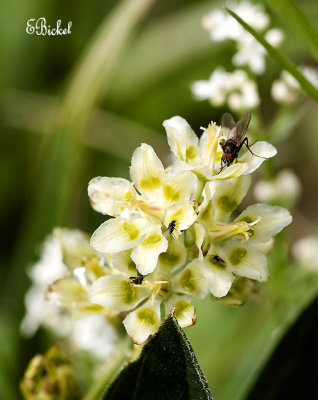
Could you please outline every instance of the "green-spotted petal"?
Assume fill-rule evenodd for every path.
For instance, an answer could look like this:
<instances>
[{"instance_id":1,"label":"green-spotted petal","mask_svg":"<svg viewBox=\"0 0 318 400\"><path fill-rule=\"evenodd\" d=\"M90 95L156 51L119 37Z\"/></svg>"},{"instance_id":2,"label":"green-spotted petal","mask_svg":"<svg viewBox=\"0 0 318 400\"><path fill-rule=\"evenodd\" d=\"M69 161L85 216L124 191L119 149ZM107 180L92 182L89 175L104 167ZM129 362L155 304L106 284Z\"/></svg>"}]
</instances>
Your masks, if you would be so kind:
<instances>
[{"instance_id":1,"label":"green-spotted petal","mask_svg":"<svg viewBox=\"0 0 318 400\"><path fill-rule=\"evenodd\" d=\"M133 276L137 276L137 270L136 265L132 259L131 258L131 250L125 250L127 251L123 251L115 253L114 253L109 257L110 259L110 264L112 268L118 270L122 272L127 276L129 277Z\"/></svg>"},{"instance_id":2,"label":"green-spotted petal","mask_svg":"<svg viewBox=\"0 0 318 400\"><path fill-rule=\"evenodd\" d=\"M174 221L175 228L172 233L176 238L180 236L181 232L182 231L189 228L196 220L197 216L193 208L189 202L185 201L181 201L171 205L167 208L163 223L167 228L171 222Z\"/></svg>"},{"instance_id":3,"label":"green-spotted petal","mask_svg":"<svg viewBox=\"0 0 318 400\"><path fill-rule=\"evenodd\" d=\"M160 160L157 156L155 152L152 147L146 144L143 144L135 150L132 157L130 171L130 175L133 182L135 186L139 191L145 195L150 196L158 191L161 187L163 182L164 174L164 168Z\"/></svg>"},{"instance_id":4,"label":"green-spotted petal","mask_svg":"<svg viewBox=\"0 0 318 400\"><path fill-rule=\"evenodd\" d=\"M152 272L156 267L159 255L167 250L168 245L168 241L163 237L160 226L152 229L142 236L140 241L134 248L131 254L131 258L135 263L138 270L142 275L146 275Z\"/></svg>"},{"instance_id":5,"label":"green-spotted petal","mask_svg":"<svg viewBox=\"0 0 318 400\"><path fill-rule=\"evenodd\" d=\"M96 177L89 182L88 189L88 195L89 195L92 207L97 211L111 216L118 216L124 209L128 207L131 199L135 198L136 193L132 183L125 179L119 178L100 177Z\"/></svg>"},{"instance_id":6,"label":"green-spotted petal","mask_svg":"<svg viewBox=\"0 0 318 400\"><path fill-rule=\"evenodd\" d=\"M196 190L197 180L196 176L190 171L184 171L177 174L167 174L165 180L163 187L163 198L165 202L177 202L181 200L188 200L192 197Z\"/></svg>"},{"instance_id":7,"label":"green-spotted petal","mask_svg":"<svg viewBox=\"0 0 318 400\"><path fill-rule=\"evenodd\" d=\"M234 277L228 266L223 254L219 248L214 249L210 248L209 252L206 257L205 257L201 267L207 279L210 292L216 297L222 297L226 295L231 287Z\"/></svg>"},{"instance_id":8,"label":"green-spotted petal","mask_svg":"<svg viewBox=\"0 0 318 400\"><path fill-rule=\"evenodd\" d=\"M176 157L190 164L190 165L194 164L197 158L198 146L198 138L190 126L185 119L179 116L175 116L163 122L163 125L167 133L168 143L172 152L174 153Z\"/></svg>"},{"instance_id":9,"label":"green-spotted petal","mask_svg":"<svg viewBox=\"0 0 318 400\"><path fill-rule=\"evenodd\" d=\"M145 222L140 218L134 218L130 220L126 220L121 218L113 218L103 223L93 234L90 242L92 247L101 252L112 253L129 249L134 246L142 235L142 230L145 226Z\"/></svg>"},{"instance_id":10,"label":"green-spotted petal","mask_svg":"<svg viewBox=\"0 0 318 400\"><path fill-rule=\"evenodd\" d=\"M166 308L168 312L174 308L174 314L177 319L180 326L184 328L194 325L196 322L197 315L194 307L188 300L186 296L172 295L166 303Z\"/></svg>"},{"instance_id":11,"label":"green-spotted petal","mask_svg":"<svg viewBox=\"0 0 318 400\"><path fill-rule=\"evenodd\" d=\"M285 227L291 223L292 217L287 209L277 206L272 206L265 204L260 204L260 203L248 207L237 217L235 221L245 221L249 223L256 221L258 219L260 219L256 224L251 227L250 241L265 242L282 230Z\"/></svg>"},{"instance_id":12,"label":"green-spotted petal","mask_svg":"<svg viewBox=\"0 0 318 400\"><path fill-rule=\"evenodd\" d=\"M265 160L274 156L278 153L275 147L269 143L264 141L259 141L252 145L249 149L256 155L250 154L252 153L246 150L245 154L239 157L239 163L245 163L248 165L248 169L243 174L249 174L255 171Z\"/></svg>"},{"instance_id":13,"label":"green-spotted petal","mask_svg":"<svg viewBox=\"0 0 318 400\"><path fill-rule=\"evenodd\" d=\"M174 290L181 293L194 296L196 297L203 298L207 295L208 289L208 281L201 268L201 264L198 259L195 259L181 272L176 276L172 279Z\"/></svg>"},{"instance_id":14,"label":"green-spotted petal","mask_svg":"<svg viewBox=\"0 0 318 400\"><path fill-rule=\"evenodd\" d=\"M132 309L137 306L140 301L149 296L148 290L142 287L135 287L128 277L126 278L120 275L110 275L99 278L90 286L89 297L91 302L119 311L127 311Z\"/></svg>"},{"instance_id":15,"label":"green-spotted petal","mask_svg":"<svg viewBox=\"0 0 318 400\"><path fill-rule=\"evenodd\" d=\"M235 179L230 179L222 181L212 181L206 184L210 190L211 195L215 210L214 218L218 221L223 222L228 222L228 220L233 211L237 208L245 196L247 192L251 182L251 176L242 175Z\"/></svg>"},{"instance_id":16,"label":"green-spotted petal","mask_svg":"<svg viewBox=\"0 0 318 400\"><path fill-rule=\"evenodd\" d=\"M74 279L70 278L63 278L58 280L57 280L49 286L46 295L47 299L67 308L75 308L81 304L88 302L88 293L86 287L82 286L79 282Z\"/></svg>"},{"instance_id":17,"label":"green-spotted petal","mask_svg":"<svg viewBox=\"0 0 318 400\"><path fill-rule=\"evenodd\" d=\"M147 340L149 336L155 334L159 328L160 320L160 304L157 300L152 304L150 300L140 307L133 311L129 313L127 317L124 319L123 323L128 334L131 337L135 344L141 344Z\"/></svg>"},{"instance_id":18,"label":"green-spotted petal","mask_svg":"<svg viewBox=\"0 0 318 400\"><path fill-rule=\"evenodd\" d=\"M187 256L187 251L184 245L183 236L178 239L174 239L171 235L168 239L168 246L167 251L160 254L158 259L157 268L163 271L167 271L171 272L185 264Z\"/></svg>"},{"instance_id":19,"label":"green-spotted petal","mask_svg":"<svg viewBox=\"0 0 318 400\"><path fill-rule=\"evenodd\" d=\"M252 246L249 242L245 243L241 243L235 240L230 240L225 243L223 248L226 253L226 260L229 265L231 270L237 275L260 281L266 281L268 277L268 273L267 260L266 256L256 248Z\"/></svg>"}]
</instances>

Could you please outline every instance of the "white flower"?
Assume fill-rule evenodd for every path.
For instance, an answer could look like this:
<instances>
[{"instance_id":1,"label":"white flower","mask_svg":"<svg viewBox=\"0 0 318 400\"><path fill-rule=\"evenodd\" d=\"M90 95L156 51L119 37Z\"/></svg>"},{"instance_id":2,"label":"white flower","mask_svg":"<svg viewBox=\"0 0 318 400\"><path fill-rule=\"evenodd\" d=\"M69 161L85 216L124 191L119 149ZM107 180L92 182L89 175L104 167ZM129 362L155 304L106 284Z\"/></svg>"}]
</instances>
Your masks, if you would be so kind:
<instances>
[{"instance_id":1,"label":"white flower","mask_svg":"<svg viewBox=\"0 0 318 400\"><path fill-rule=\"evenodd\" d=\"M258 106L259 102L259 97L256 83L248 77L247 73L243 70L236 70L232 73L224 71L222 68L217 68L210 76L209 80L205 81L203 80L194 82L191 87L192 92L197 100L209 100L213 106L221 106L227 103L233 111L250 110Z\"/></svg>"},{"instance_id":2,"label":"white flower","mask_svg":"<svg viewBox=\"0 0 318 400\"><path fill-rule=\"evenodd\" d=\"M245 31L239 23L231 16L223 10L214 10L203 18L202 23L203 27L210 32L211 39L215 41L221 41L229 39L235 40L239 40L242 35ZM244 1L240 3L230 3L226 6L233 11L243 19L248 24L252 26L255 30L260 31L264 30L269 25L269 19L262 6L253 4L247 1Z\"/></svg>"},{"instance_id":3,"label":"white flower","mask_svg":"<svg viewBox=\"0 0 318 400\"><path fill-rule=\"evenodd\" d=\"M168 143L177 160L173 168L177 171L184 170L190 170L194 172L201 181L208 180L223 180L237 177L243 174L248 174L256 170L262 163L266 159L272 157L276 154L276 148L267 142L257 142L250 147L251 151L258 156L254 156L248 151L238 157L237 162L224 169L220 172L221 160L223 153L222 149L219 143L222 135L222 128L212 123L205 129L200 139L200 141L186 120L179 116L176 116L162 122L167 132Z\"/></svg>"},{"instance_id":4,"label":"white flower","mask_svg":"<svg viewBox=\"0 0 318 400\"><path fill-rule=\"evenodd\" d=\"M117 336L114 329L107 321L103 315L90 315L78 320L72 321L72 325L69 339L72 344L76 348L86 351L91 354L97 359L99 359L104 362L112 356L116 347Z\"/></svg>"},{"instance_id":5,"label":"white flower","mask_svg":"<svg viewBox=\"0 0 318 400\"><path fill-rule=\"evenodd\" d=\"M57 334L63 336L69 332L70 324L67 318L56 305L48 302L45 298L45 293L48 286L57 279L61 278L67 271L67 267L63 264L61 246L57 237L52 234L45 242L43 246L41 258L28 272L33 284L27 293L25 298L26 314L21 324L21 330L26 335L33 335L39 327L41 325L53 330Z\"/></svg>"},{"instance_id":6,"label":"white flower","mask_svg":"<svg viewBox=\"0 0 318 400\"><path fill-rule=\"evenodd\" d=\"M93 275L93 271L98 274L101 267L98 263L98 254L90 247L88 237L82 231L56 228L53 233L44 243L41 258L31 269L29 273L32 284L25 297L26 315L21 324L21 330L27 336L33 335L40 326L50 330L60 337L69 340L71 345L78 349L86 351L98 358L105 359L114 353L115 345L116 331L105 319L106 312L102 315L86 315L96 312L96 306L87 308L87 300L85 306L81 305L82 310L75 308L80 306L78 300L86 299L87 293L85 286ZM77 320L71 320L69 313L70 309L74 309L74 316L81 318ZM71 305L68 309L62 308L61 304ZM52 290L47 294L48 286ZM83 274L83 267L87 275Z\"/></svg>"},{"instance_id":7,"label":"white flower","mask_svg":"<svg viewBox=\"0 0 318 400\"><path fill-rule=\"evenodd\" d=\"M262 74L265 70L265 59L266 51L264 47L255 40L253 36L249 33L230 15L225 11L215 10L203 18L202 26L210 32L210 36L213 41L221 41L229 39L236 41L237 45L237 52L232 59L235 66L249 66L252 71L256 74ZM228 8L235 12L239 16L249 25L259 32L264 31L268 26L270 21L262 6L244 1L240 3L232 3L228 5ZM283 39L283 32L276 28L266 31L265 38L272 46L278 46Z\"/></svg>"},{"instance_id":8,"label":"white flower","mask_svg":"<svg viewBox=\"0 0 318 400\"><path fill-rule=\"evenodd\" d=\"M274 100L279 103L288 104L295 102L297 99L301 90L300 86L297 80L287 71L283 70L281 74L279 79L274 81L271 90L271 94ZM303 74L314 87L318 88L318 69L309 66L303 65L298 67Z\"/></svg>"},{"instance_id":9,"label":"white flower","mask_svg":"<svg viewBox=\"0 0 318 400\"><path fill-rule=\"evenodd\" d=\"M128 251L114 254L110 257L111 274L101 277L94 281L89 290L90 301L101 306L113 309L127 314L123 321L126 330L136 344L141 344L157 331L161 321L160 305L164 306L167 314L174 306L178 311L177 319L182 327L189 326L195 322L195 311L193 306L189 303L187 295L194 294L206 293L206 285L199 282L196 271L191 278L188 274L185 279L175 277L171 280L170 273L185 263L187 257L182 238L176 239L170 238L168 252L160 254L158 265L154 272L145 276L139 281L134 280L137 276L137 269L131 259ZM201 273L201 281L206 279Z\"/></svg>"},{"instance_id":10,"label":"white flower","mask_svg":"<svg viewBox=\"0 0 318 400\"><path fill-rule=\"evenodd\" d=\"M265 181L263 180L256 183L254 187L254 195L257 200L261 202L274 202L285 201L288 203L294 204L299 197L301 190L301 184L299 179L293 171L287 169L280 171L276 178L270 181Z\"/></svg>"},{"instance_id":11,"label":"white flower","mask_svg":"<svg viewBox=\"0 0 318 400\"><path fill-rule=\"evenodd\" d=\"M203 259L198 258L193 260L188 266L202 272L208 281L208 288L215 297L224 297L230 289L235 276L240 276L259 281L266 281L268 276L267 261L264 252L270 239L291 222L292 218L287 210L280 207L275 207L264 204L257 204L249 207L231 222L231 215L246 194L250 181L248 176L240 176L242 177L220 182L211 181L207 183L203 193L204 200L199 209L200 211L198 223L202 225L206 232L202 247L204 255Z\"/></svg>"},{"instance_id":12,"label":"white flower","mask_svg":"<svg viewBox=\"0 0 318 400\"><path fill-rule=\"evenodd\" d=\"M132 183L121 178L98 177L91 180L89 184L88 191L93 208L98 211L116 217L103 223L94 233L91 239L91 245L100 252L112 253L132 249L131 258L135 262L140 273L145 275L153 271L157 263L159 255L167 250L168 243L162 232L162 226L168 228L171 222L174 221L174 236L178 237L181 231L188 228L197 218L191 203L191 199L196 190L197 178L189 171L183 171L177 175L166 171L150 145L142 144L133 154L130 172Z\"/></svg>"},{"instance_id":13,"label":"white flower","mask_svg":"<svg viewBox=\"0 0 318 400\"><path fill-rule=\"evenodd\" d=\"M286 104L293 103L297 98L297 93L299 89L299 83L290 73L286 71L282 71L280 79L273 82L271 90L271 94L274 100L279 103L288 103Z\"/></svg>"},{"instance_id":14,"label":"white flower","mask_svg":"<svg viewBox=\"0 0 318 400\"><path fill-rule=\"evenodd\" d=\"M298 262L305 270L310 271L318 271L318 260L317 256L318 242L318 236L314 235L310 235L303 238L295 242L292 248L292 253L295 258Z\"/></svg>"}]
</instances>

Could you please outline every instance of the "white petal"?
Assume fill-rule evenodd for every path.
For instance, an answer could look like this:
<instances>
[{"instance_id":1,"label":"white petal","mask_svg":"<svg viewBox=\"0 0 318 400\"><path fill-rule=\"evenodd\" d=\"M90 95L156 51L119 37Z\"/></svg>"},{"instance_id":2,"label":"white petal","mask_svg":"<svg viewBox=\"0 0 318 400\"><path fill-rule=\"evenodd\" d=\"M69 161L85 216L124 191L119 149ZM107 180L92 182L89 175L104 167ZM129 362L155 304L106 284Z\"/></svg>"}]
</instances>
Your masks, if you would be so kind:
<instances>
[{"instance_id":1,"label":"white petal","mask_svg":"<svg viewBox=\"0 0 318 400\"><path fill-rule=\"evenodd\" d=\"M237 178L220 181L212 181L207 183L205 190L210 190L210 197L213 202L215 210L214 218L218 221L222 222L226 222L231 214L238 206L241 202L245 196L247 192L251 182L251 177L249 176L242 175Z\"/></svg>"},{"instance_id":2,"label":"white petal","mask_svg":"<svg viewBox=\"0 0 318 400\"><path fill-rule=\"evenodd\" d=\"M277 206L272 206L265 204L256 204L246 208L235 220L234 222L239 221L253 222L260 218L260 221L255 224L251 228L252 235L250 237L250 241L260 241L265 242L271 239L275 235L279 232L285 227L291 223L292 217L287 209Z\"/></svg>"},{"instance_id":3,"label":"white petal","mask_svg":"<svg viewBox=\"0 0 318 400\"><path fill-rule=\"evenodd\" d=\"M264 141L259 141L250 146L250 150L256 155L252 155L250 151L248 151L243 155L239 157L239 163L248 163L248 169L243 174L248 174L254 172L265 160L274 156L278 153L275 147L269 143Z\"/></svg>"},{"instance_id":4,"label":"white petal","mask_svg":"<svg viewBox=\"0 0 318 400\"><path fill-rule=\"evenodd\" d=\"M244 162L240 160L240 162L236 163L234 163L228 167L223 168L223 170L219 173L213 176L211 179L216 180L221 180L226 179L235 178L243 174L246 174L248 170L248 165Z\"/></svg>"},{"instance_id":5,"label":"white petal","mask_svg":"<svg viewBox=\"0 0 318 400\"><path fill-rule=\"evenodd\" d=\"M141 229L143 228L145 223L140 219L125 220L121 218L113 218L103 223L93 234L90 242L92 247L93 247L98 251L108 253L113 253L125 250L132 248L136 244L142 233Z\"/></svg>"},{"instance_id":6,"label":"white petal","mask_svg":"<svg viewBox=\"0 0 318 400\"><path fill-rule=\"evenodd\" d=\"M260 281L266 281L268 277L268 273L267 260L266 256L248 242L249 243L241 243L235 240L228 240L223 247L226 253L225 257L230 266L230 269L237 275Z\"/></svg>"},{"instance_id":7,"label":"white petal","mask_svg":"<svg viewBox=\"0 0 318 400\"><path fill-rule=\"evenodd\" d=\"M125 179L119 178L100 177L96 177L89 182L88 189L88 194L90 198L92 207L97 211L111 216L118 216L129 204L130 199L136 196L136 193L132 183Z\"/></svg>"},{"instance_id":8,"label":"white petal","mask_svg":"<svg viewBox=\"0 0 318 400\"><path fill-rule=\"evenodd\" d=\"M134 311L130 312L126 318L124 319L123 323L129 336L131 337L135 344L140 344L146 341L150 335L155 334L159 328L160 320L160 303L156 301L153 304L149 301Z\"/></svg>"},{"instance_id":9,"label":"white petal","mask_svg":"<svg viewBox=\"0 0 318 400\"><path fill-rule=\"evenodd\" d=\"M168 246L167 251L160 254L158 260L157 268L161 270L167 270L171 272L185 264L187 257L187 250L184 245L183 237L176 239L171 236L168 240Z\"/></svg>"},{"instance_id":10,"label":"white petal","mask_svg":"<svg viewBox=\"0 0 318 400\"><path fill-rule=\"evenodd\" d=\"M171 222L175 220L175 228L173 232L172 232L175 237L178 237L182 231L190 227L196 220L197 216L193 208L189 202L183 201L179 202L171 205L167 210L163 222L167 228Z\"/></svg>"},{"instance_id":11,"label":"white petal","mask_svg":"<svg viewBox=\"0 0 318 400\"><path fill-rule=\"evenodd\" d=\"M226 295L231 287L234 277L231 271L228 266L228 263L225 261L224 252L221 247L211 245L208 253L205 257L203 262L201 263L200 267L202 270L208 281L208 286L211 293L216 297L222 297Z\"/></svg>"},{"instance_id":12,"label":"white petal","mask_svg":"<svg viewBox=\"0 0 318 400\"><path fill-rule=\"evenodd\" d=\"M175 175L171 174L167 174L165 180L163 187L163 197L165 201L170 202L176 202L182 200L189 200L191 196L195 193L197 182L197 178L192 172L188 171L184 171Z\"/></svg>"},{"instance_id":13,"label":"white petal","mask_svg":"<svg viewBox=\"0 0 318 400\"><path fill-rule=\"evenodd\" d=\"M131 258L131 250L125 250L127 251L123 251L115 253L109 256L110 260L109 262L113 269L119 270L120 271L124 273L127 277L136 276L137 276L137 270L136 266L134 262Z\"/></svg>"},{"instance_id":14,"label":"white petal","mask_svg":"<svg viewBox=\"0 0 318 400\"><path fill-rule=\"evenodd\" d=\"M146 144L143 144L135 150L132 157L130 171L130 175L133 182L136 187L141 193L145 193L149 194L155 192L161 188L164 176L164 168L160 160L157 156L155 152L152 147Z\"/></svg>"},{"instance_id":15,"label":"white petal","mask_svg":"<svg viewBox=\"0 0 318 400\"><path fill-rule=\"evenodd\" d=\"M57 304L67 308L75 308L80 305L88 301L88 293L86 288L80 284L77 280L70 278L62 278L57 280L49 286L46 294L46 298L51 301Z\"/></svg>"},{"instance_id":16,"label":"white petal","mask_svg":"<svg viewBox=\"0 0 318 400\"><path fill-rule=\"evenodd\" d=\"M197 316L196 311L193 305L188 301L186 296L172 295L166 303L167 313L171 311L174 307L175 317L177 318L179 325L183 328L191 326L195 324Z\"/></svg>"},{"instance_id":17,"label":"white petal","mask_svg":"<svg viewBox=\"0 0 318 400\"><path fill-rule=\"evenodd\" d=\"M207 295L208 291L208 281L202 269L202 263L197 259L195 259L181 272L173 278L173 283L174 291L201 298L203 298Z\"/></svg>"},{"instance_id":18,"label":"white petal","mask_svg":"<svg viewBox=\"0 0 318 400\"><path fill-rule=\"evenodd\" d=\"M53 232L54 238L57 238L60 244L60 250L62 251L63 259L64 264L71 270L78 268L83 266L83 258L88 259L97 257L96 251L90 246L89 239L88 235L83 232L79 230L71 229L59 228L55 228ZM53 253L47 256L50 258L51 263L54 263L54 268L47 267L47 270L51 269L51 273L58 273L59 263ZM55 280L65 274L60 273L60 276L56 276ZM37 277L39 276L38 270L36 273ZM43 260L44 253L42 257Z\"/></svg>"},{"instance_id":19,"label":"white petal","mask_svg":"<svg viewBox=\"0 0 318 400\"><path fill-rule=\"evenodd\" d=\"M131 254L131 258L135 263L138 270L142 275L146 275L152 272L156 267L159 255L167 250L168 245L168 241L163 237L160 226L154 227L150 230L146 234L142 236L140 241L133 250Z\"/></svg>"},{"instance_id":20,"label":"white petal","mask_svg":"<svg viewBox=\"0 0 318 400\"><path fill-rule=\"evenodd\" d=\"M89 294L90 301L96 304L119 311L126 311L135 307L138 303L149 295L149 291L142 287L137 287L127 278L126 278L121 275L109 275L97 279L91 286Z\"/></svg>"},{"instance_id":21,"label":"white petal","mask_svg":"<svg viewBox=\"0 0 318 400\"><path fill-rule=\"evenodd\" d=\"M198 146L198 138L190 126L185 119L179 116L175 116L163 122L163 125L167 133L168 143L172 152L176 155L176 157L191 164L197 158Z\"/></svg>"},{"instance_id":22,"label":"white petal","mask_svg":"<svg viewBox=\"0 0 318 400\"><path fill-rule=\"evenodd\" d=\"M214 268L213 271L214 272L210 274L209 284L211 293L216 297L222 297L226 295L230 289L233 281L234 279L233 275L225 269L224 270L216 268Z\"/></svg>"},{"instance_id":23,"label":"white petal","mask_svg":"<svg viewBox=\"0 0 318 400\"><path fill-rule=\"evenodd\" d=\"M199 224L200 223L196 223L194 224L195 238L195 243L198 248L199 252L199 260L201 261L203 260L202 247L201 249L204 239L205 239L206 231L203 225Z\"/></svg>"}]
</instances>

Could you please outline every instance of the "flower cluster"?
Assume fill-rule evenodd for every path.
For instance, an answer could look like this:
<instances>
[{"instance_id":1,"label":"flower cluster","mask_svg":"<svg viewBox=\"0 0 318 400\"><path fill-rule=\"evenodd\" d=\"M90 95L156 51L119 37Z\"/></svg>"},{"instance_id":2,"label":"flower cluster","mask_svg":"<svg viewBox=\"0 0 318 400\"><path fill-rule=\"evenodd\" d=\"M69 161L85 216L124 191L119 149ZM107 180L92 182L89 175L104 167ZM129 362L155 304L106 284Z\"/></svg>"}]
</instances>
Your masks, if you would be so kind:
<instances>
[{"instance_id":1,"label":"flower cluster","mask_svg":"<svg viewBox=\"0 0 318 400\"><path fill-rule=\"evenodd\" d=\"M200 80L193 83L191 87L191 91L197 100L209 100L213 106L221 106L226 104L232 111L244 111L253 109L259 106L260 101L257 84L252 74L258 75L265 73L265 63L266 51L264 47L255 40L253 36L242 27L233 17L223 10L215 9L203 18L202 22L203 28L209 31L211 39L215 42L219 42L227 40L235 41L236 51L232 59L233 66L241 68L230 72L224 71L224 68L217 67L210 76L208 80ZM227 6L243 19L247 23L257 31L263 34L266 40L273 46L278 46L283 39L283 32L276 28L268 29L270 24L270 18L265 12L262 6L258 4L253 4L247 1L243 1L239 3L231 3Z\"/></svg>"},{"instance_id":2,"label":"flower cluster","mask_svg":"<svg viewBox=\"0 0 318 400\"><path fill-rule=\"evenodd\" d=\"M249 78L248 74L244 70L238 69L232 72L227 72L222 68L218 68L213 71L208 80L200 80L193 83L191 87L192 92L197 100L209 100L212 106L221 106L227 104L233 111L251 110L257 107L260 101L257 86L255 81Z\"/></svg>"},{"instance_id":3,"label":"flower cluster","mask_svg":"<svg viewBox=\"0 0 318 400\"><path fill-rule=\"evenodd\" d=\"M214 10L204 17L202 21L203 28L209 31L212 40L217 42L230 39L235 41L237 49L232 61L234 65L239 67L243 66L247 66L256 74L262 74L265 70L265 59L266 51L263 46L258 43L234 18L222 10ZM257 31L263 33L267 41L273 46L278 46L281 42L283 38L283 34L281 30L274 28L267 30L270 23L270 18L265 12L262 6L258 4L253 4L248 1L243 1L239 3L228 4L228 8L232 10Z\"/></svg>"},{"instance_id":4,"label":"flower cluster","mask_svg":"<svg viewBox=\"0 0 318 400\"><path fill-rule=\"evenodd\" d=\"M43 247L40 261L33 265L29 272L32 285L25 296L25 303L27 312L21 324L21 331L26 336L32 336L39 327L49 330L60 339L68 339L67 346L74 350L85 351L98 360L104 361L114 354L117 336L113 327L107 320L104 315L95 314L77 311L78 317L71 319L65 307L61 307L61 302L50 289L60 284L60 280L71 277L83 283L84 264L88 267L89 260L97 257L97 253L90 246L88 236L77 230L55 228L52 234L46 240Z\"/></svg>"},{"instance_id":5,"label":"flower cluster","mask_svg":"<svg viewBox=\"0 0 318 400\"><path fill-rule=\"evenodd\" d=\"M52 283L48 291L48 298L67 308L75 319L90 314L101 314L113 323L119 318L135 343L141 344L152 334L156 332L164 316L173 308L180 325L184 327L193 325L196 320L196 313L190 298L203 298L209 294L224 299L236 292L234 304L239 304L249 287L246 282L265 281L268 276L266 253L270 248L273 236L291 222L291 217L287 209L263 204L252 205L240 213L236 211L247 192L251 181L250 173L259 167L264 160L276 155L276 149L267 142L258 142L251 146L252 153L241 150L236 161L229 166L221 168L222 148L219 142L225 137L221 127L211 122L199 139L186 121L178 115L163 122L174 161L168 168L164 167L151 146L143 144L136 149L132 157L130 171L131 181L120 178L96 177L89 182L88 191L91 203L95 210L110 217L93 234L90 241L92 249L83 241L69 251L67 256L68 274Z\"/></svg>"}]
</instances>

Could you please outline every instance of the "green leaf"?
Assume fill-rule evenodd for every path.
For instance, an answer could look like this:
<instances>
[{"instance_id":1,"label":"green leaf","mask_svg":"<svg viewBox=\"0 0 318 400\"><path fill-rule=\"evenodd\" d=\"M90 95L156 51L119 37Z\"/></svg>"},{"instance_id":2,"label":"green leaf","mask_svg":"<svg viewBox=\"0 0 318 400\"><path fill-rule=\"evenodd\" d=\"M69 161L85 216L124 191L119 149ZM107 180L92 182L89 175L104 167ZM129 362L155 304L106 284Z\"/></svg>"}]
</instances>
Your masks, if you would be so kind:
<instances>
[{"instance_id":1,"label":"green leaf","mask_svg":"<svg viewBox=\"0 0 318 400\"><path fill-rule=\"evenodd\" d=\"M145 400L149 399L154 400L176 400L180 399L185 400L197 400L212 399L206 380L199 366L190 343L186 336L180 327L174 315L169 315L160 328L159 332L145 345L138 360L130 364L124 369L113 383L103 399L106 400Z\"/></svg>"},{"instance_id":2,"label":"green leaf","mask_svg":"<svg viewBox=\"0 0 318 400\"><path fill-rule=\"evenodd\" d=\"M226 11L240 23L243 27L246 30L253 35L256 40L265 47L271 57L286 70L297 80L304 91L310 96L318 102L318 91L304 76L293 62L282 53L274 47L269 44L264 38L261 34L256 31L249 25L240 18L239 16L229 9L225 7Z\"/></svg>"},{"instance_id":3,"label":"green leaf","mask_svg":"<svg viewBox=\"0 0 318 400\"><path fill-rule=\"evenodd\" d=\"M318 62L318 33L307 17L297 5L294 1L288 0L266 0L269 6L276 12L278 16L282 17L283 22L289 27L294 36L300 40L302 44L306 46L308 50Z\"/></svg>"},{"instance_id":4,"label":"green leaf","mask_svg":"<svg viewBox=\"0 0 318 400\"><path fill-rule=\"evenodd\" d=\"M316 298L303 313L289 330L278 345L272 356L261 374L257 382L247 397L247 400L256 400L260 399L264 400L287 399L318 399L318 391L317 381L318 349L317 343L318 331L318 298Z\"/></svg>"}]
</instances>

